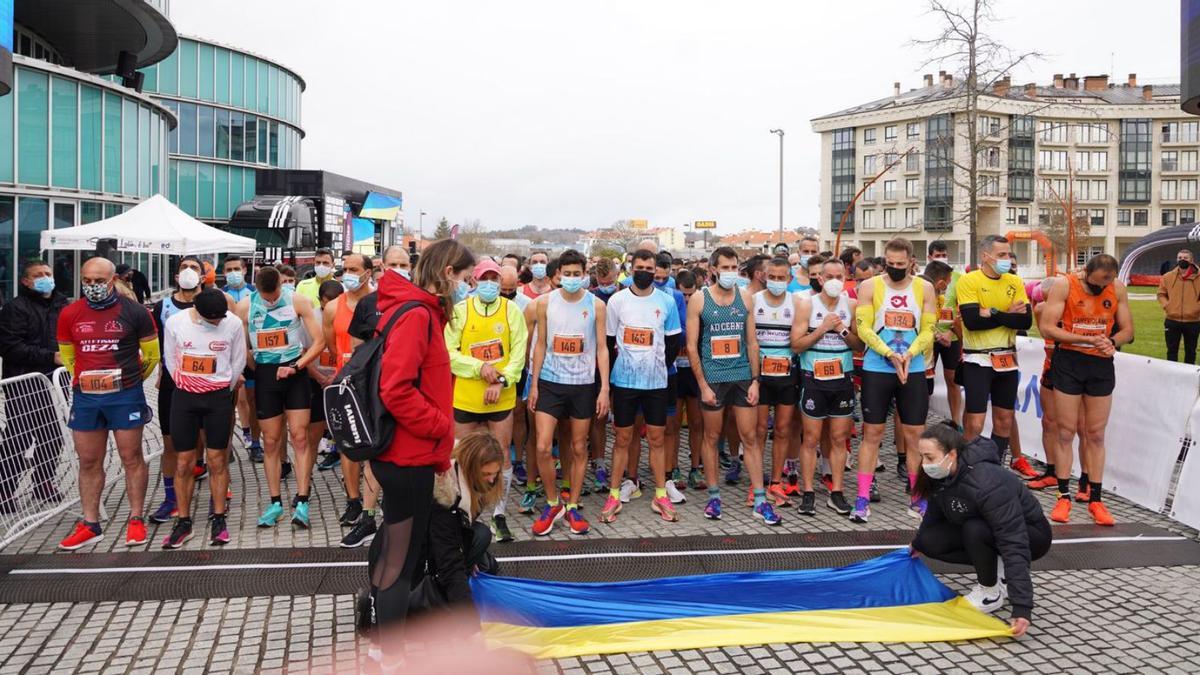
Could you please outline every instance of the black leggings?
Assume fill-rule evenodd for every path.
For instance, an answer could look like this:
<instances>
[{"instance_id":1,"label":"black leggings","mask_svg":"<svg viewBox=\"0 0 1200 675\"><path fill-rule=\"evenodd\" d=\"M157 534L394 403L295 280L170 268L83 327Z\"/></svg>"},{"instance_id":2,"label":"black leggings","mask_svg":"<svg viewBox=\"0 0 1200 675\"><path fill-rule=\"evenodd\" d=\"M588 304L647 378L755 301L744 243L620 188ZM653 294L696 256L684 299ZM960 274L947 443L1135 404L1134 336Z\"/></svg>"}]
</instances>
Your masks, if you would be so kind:
<instances>
[{"instance_id":1,"label":"black leggings","mask_svg":"<svg viewBox=\"0 0 1200 675\"><path fill-rule=\"evenodd\" d=\"M969 518L961 524L944 521L922 527L913 543L913 548L929 557L949 563L974 566L979 584L990 587L997 583L997 562L999 554L991 527L982 518ZM1049 524L1044 521L1027 527L1030 549L1030 560L1038 560L1050 550L1052 536Z\"/></svg>"},{"instance_id":2,"label":"black leggings","mask_svg":"<svg viewBox=\"0 0 1200 675\"><path fill-rule=\"evenodd\" d=\"M382 489L384 526L371 543L368 571L377 623L381 629L387 626L401 627L408 613L410 591L416 568L422 557L422 543L426 540L433 500L434 470L432 466L401 466L385 461L371 460L371 468Z\"/></svg>"}]
</instances>

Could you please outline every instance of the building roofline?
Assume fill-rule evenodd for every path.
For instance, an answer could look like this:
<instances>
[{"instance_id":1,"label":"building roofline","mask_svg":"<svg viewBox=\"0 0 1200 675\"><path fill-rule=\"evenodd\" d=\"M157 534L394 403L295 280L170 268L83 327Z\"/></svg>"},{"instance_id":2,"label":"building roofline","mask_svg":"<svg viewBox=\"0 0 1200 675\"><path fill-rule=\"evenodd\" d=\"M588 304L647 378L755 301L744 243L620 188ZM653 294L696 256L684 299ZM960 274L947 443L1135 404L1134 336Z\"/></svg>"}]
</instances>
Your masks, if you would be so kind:
<instances>
[{"instance_id":1,"label":"building roofline","mask_svg":"<svg viewBox=\"0 0 1200 675\"><path fill-rule=\"evenodd\" d=\"M178 37L180 40L184 39L219 47L258 59L272 64L286 71L294 77L300 84L302 92L306 90L306 82L302 76L294 69L276 59L236 46L223 42L191 34L180 33Z\"/></svg>"}]
</instances>

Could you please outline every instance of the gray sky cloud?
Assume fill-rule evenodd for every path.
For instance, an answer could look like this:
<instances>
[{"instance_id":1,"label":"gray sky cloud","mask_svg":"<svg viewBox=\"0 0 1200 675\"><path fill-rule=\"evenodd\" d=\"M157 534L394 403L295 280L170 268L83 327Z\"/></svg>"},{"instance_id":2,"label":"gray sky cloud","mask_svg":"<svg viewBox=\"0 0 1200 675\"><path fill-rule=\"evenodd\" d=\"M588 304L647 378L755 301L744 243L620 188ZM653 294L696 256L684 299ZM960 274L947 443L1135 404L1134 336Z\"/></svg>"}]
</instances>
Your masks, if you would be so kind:
<instances>
[{"instance_id":1,"label":"gray sky cloud","mask_svg":"<svg viewBox=\"0 0 1200 675\"><path fill-rule=\"evenodd\" d=\"M676 226L695 220L717 220L721 231L776 227L778 140L767 131L782 126L786 135L785 218L788 227L816 225L820 142L808 125L813 117L890 94L894 80L906 89L920 85L924 54L907 46L909 38L929 36L936 26L920 0L839 2L662 0L575 2L557 0L465 1L174 0L173 19L180 32L220 40L276 59L299 71L309 84L303 99L303 167L331 170L403 190L410 225L424 209L427 231L441 215L456 223L477 218L487 227L601 227L623 218L647 218L652 226ZM1001 0L996 34L1017 50L1038 49L1048 58L1016 74L1014 82L1048 82L1053 72L1139 74L1140 82L1178 82L1178 3L1168 2Z\"/></svg>"}]
</instances>

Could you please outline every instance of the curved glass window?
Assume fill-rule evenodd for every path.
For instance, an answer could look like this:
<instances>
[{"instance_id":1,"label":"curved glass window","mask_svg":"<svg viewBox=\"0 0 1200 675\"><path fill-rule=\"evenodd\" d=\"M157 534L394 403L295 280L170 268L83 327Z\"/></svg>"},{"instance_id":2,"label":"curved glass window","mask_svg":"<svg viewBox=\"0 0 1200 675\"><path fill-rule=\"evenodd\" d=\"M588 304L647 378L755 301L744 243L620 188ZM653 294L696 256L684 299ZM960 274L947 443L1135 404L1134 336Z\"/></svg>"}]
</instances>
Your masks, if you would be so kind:
<instances>
[{"instance_id":1,"label":"curved glass window","mask_svg":"<svg viewBox=\"0 0 1200 675\"><path fill-rule=\"evenodd\" d=\"M230 90L229 101L231 105L238 107L243 107L245 99L245 58L241 53L233 52L230 55Z\"/></svg>"},{"instance_id":2,"label":"curved glass window","mask_svg":"<svg viewBox=\"0 0 1200 675\"><path fill-rule=\"evenodd\" d=\"M230 58L231 54L228 50L218 48L215 53L215 101L222 103L229 103Z\"/></svg>"},{"instance_id":3,"label":"curved glass window","mask_svg":"<svg viewBox=\"0 0 1200 675\"><path fill-rule=\"evenodd\" d=\"M45 73L22 69L18 70L17 95L17 105L18 175L18 182L45 186L48 182L48 108L49 104L48 77Z\"/></svg>"},{"instance_id":4,"label":"curved glass window","mask_svg":"<svg viewBox=\"0 0 1200 675\"><path fill-rule=\"evenodd\" d=\"M207 106L197 106L198 110L198 151L196 154L206 157L213 157L215 154L215 109Z\"/></svg>"},{"instance_id":5,"label":"curved glass window","mask_svg":"<svg viewBox=\"0 0 1200 675\"><path fill-rule=\"evenodd\" d=\"M121 97L111 92L106 92L104 96L104 192L121 193L121 186Z\"/></svg>"},{"instance_id":6,"label":"curved glass window","mask_svg":"<svg viewBox=\"0 0 1200 675\"><path fill-rule=\"evenodd\" d=\"M76 82L56 77L51 79L52 150L51 148L52 184L57 187L76 188L78 184L78 94Z\"/></svg>"},{"instance_id":7,"label":"curved glass window","mask_svg":"<svg viewBox=\"0 0 1200 675\"><path fill-rule=\"evenodd\" d=\"M150 111L148 107L138 106L138 150L137 157L138 189L137 194L141 197L148 197L152 195L151 184L151 136Z\"/></svg>"},{"instance_id":8,"label":"curved glass window","mask_svg":"<svg viewBox=\"0 0 1200 675\"><path fill-rule=\"evenodd\" d=\"M177 128L178 139L178 153L186 155L197 155L197 105L189 103L180 103L178 112L179 120Z\"/></svg>"},{"instance_id":9,"label":"curved glass window","mask_svg":"<svg viewBox=\"0 0 1200 675\"><path fill-rule=\"evenodd\" d=\"M197 75L198 97L204 100L215 100L215 90L214 53L213 46L205 43L198 43L198 71Z\"/></svg>"},{"instance_id":10,"label":"curved glass window","mask_svg":"<svg viewBox=\"0 0 1200 675\"><path fill-rule=\"evenodd\" d=\"M179 61L179 95L194 98L197 94L198 75L197 64L197 43L186 40L181 40L178 47Z\"/></svg>"},{"instance_id":11,"label":"curved glass window","mask_svg":"<svg viewBox=\"0 0 1200 675\"><path fill-rule=\"evenodd\" d=\"M102 113L103 109L102 92L96 87L82 85L80 89L80 189L98 191L102 190Z\"/></svg>"},{"instance_id":12,"label":"curved glass window","mask_svg":"<svg viewBox=\"0 0 1200 675\"><path fill-rule=\"evenodd\" d=\"M138 188L137 156L138 150L138 105L131 100L124 100L122 106L122 158L123 192L130 194L137 194Z\"/></svg>"}]
</instances>

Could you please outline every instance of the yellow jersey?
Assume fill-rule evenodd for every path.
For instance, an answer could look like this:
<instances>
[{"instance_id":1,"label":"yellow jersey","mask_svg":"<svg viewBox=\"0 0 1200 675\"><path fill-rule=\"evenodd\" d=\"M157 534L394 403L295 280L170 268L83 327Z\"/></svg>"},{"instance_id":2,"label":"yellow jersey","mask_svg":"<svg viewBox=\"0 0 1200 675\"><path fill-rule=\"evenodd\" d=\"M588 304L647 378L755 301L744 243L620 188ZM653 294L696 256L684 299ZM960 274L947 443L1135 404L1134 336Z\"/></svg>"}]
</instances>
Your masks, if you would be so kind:
<instances>
[{"instance_id":1,"label":"yellow jersey","mask_svg":"<svg viewBox=\"0 0 1200 675\"><path fill-rule=\"evenodd\" d=\"M989 278L982 270L976 270L960 276L956 284L957 306L960 312L963 305L976 304L982 309L987 308L994 311L1007 312L1014 303L1030 303L1022 281L1016 274L1002 274L998 279ZM1011 348L1015 345L1016 329L1001 326L980 331L972 330L963 325L963 344L964 352L981 352Z\"/></svg>"}]
</instances>

